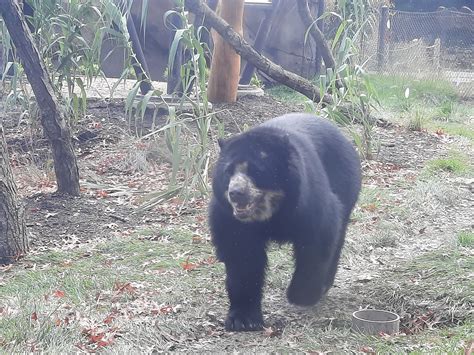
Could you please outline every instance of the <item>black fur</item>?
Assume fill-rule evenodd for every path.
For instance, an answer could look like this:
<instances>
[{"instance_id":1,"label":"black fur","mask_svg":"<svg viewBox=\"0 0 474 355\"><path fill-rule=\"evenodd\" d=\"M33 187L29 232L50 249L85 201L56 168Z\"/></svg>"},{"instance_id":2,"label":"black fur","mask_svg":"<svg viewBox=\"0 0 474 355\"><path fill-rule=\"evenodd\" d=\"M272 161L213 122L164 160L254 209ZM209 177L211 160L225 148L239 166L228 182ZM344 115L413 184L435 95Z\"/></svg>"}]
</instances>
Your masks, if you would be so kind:
<instances>
[{"instance_id":1,"label":"black fur","mask_svg":"<svg viewBox=\"0 0 474 355\"><path fill-rule=\"evenodd\" d=\"M336 126L324 119L305 114L289 114L268 121L242 134L221 143L221 153L214 172L213 183L214 196L211 200L209 222L218 259L225 263L227 277L226 284L231 306L226 321L226 329L235 331L258 330L263 326L261 307L262 291L267 263L266 248L270 241L293 243L295 262L295 271L287 293L288 301L300 305L312 305L318 302L333 283L349 217L358 197L361 183L359 158L351 143L341 134ZM283 190L285 195L278 209L269 220L261 222L241 222L234 217L232 208L225 196L233 166L243 162L248 162L248 175L259 189L274 190Z\"/></svg>"}]
</instances>

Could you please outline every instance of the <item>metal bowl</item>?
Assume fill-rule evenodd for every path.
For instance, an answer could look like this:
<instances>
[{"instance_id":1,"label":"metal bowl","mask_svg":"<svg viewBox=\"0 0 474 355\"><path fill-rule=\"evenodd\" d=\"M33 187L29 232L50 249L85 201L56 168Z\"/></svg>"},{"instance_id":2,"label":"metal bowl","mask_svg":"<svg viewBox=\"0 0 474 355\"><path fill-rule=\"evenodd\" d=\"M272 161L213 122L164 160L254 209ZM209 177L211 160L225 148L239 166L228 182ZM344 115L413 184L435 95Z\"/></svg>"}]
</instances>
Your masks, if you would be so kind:
<instances>
[{"instance_id":1,"label":"metal bowl","mask_svg":"<svg viewBox=\"0 0 474 355\"><path fill-rule=\"evenodd\" d=\"M382 333L387 334L394 334L399 332L400 317L395 313L383 310L367 309L357 311L352 314L352 330L365 334L374 335Z\"/></svg>"}]
</instances>

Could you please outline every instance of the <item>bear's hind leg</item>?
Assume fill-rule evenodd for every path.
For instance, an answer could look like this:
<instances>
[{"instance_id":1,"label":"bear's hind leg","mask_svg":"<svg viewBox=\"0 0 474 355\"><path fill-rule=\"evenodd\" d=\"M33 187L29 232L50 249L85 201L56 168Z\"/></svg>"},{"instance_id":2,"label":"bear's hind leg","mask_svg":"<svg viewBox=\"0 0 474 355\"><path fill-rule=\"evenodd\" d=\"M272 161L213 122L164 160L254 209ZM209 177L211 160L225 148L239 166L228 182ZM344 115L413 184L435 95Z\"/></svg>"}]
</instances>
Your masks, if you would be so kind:
<instances>
[{"instance_id":1,"label":"bear's hind leg","mask_svg":"<svg viewBox=\"0 0 474 355\"><path fill-rule=\"evenodd\" d=\"M312 242L302 245L294 244L295 264L295 270L289 287L287 291L287 297L290 303L302 306L310 306L316 304L324 295L328 288L326 284L328 270L330 265L331 253L323 252L321 243Z\"/></svg>"},{"instance_id":2,"label":"bear's hind leg","mask_svg":"<svg viewBox=\"0 0 474 355\"><path fill-rule=\"evenodd\" d=\"M344 243L345 233L345 229L344 227L344 231L340 239L332 257L329 266L326 279L325 284L327 290L332 287L338 269L338 265L342 249Z\"/></svg>"}]
</instances>

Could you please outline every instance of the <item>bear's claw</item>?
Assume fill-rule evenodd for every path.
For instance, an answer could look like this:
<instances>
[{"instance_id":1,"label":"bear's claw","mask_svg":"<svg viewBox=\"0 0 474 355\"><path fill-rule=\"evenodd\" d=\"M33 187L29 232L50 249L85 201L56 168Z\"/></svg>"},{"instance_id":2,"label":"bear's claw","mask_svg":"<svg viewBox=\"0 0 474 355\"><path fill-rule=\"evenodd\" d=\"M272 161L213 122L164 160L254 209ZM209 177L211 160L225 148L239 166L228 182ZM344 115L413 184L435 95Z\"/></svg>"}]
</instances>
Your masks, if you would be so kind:
<instances>
[{"instance_id":1,"label":"bear's claw","mask_svg":"<svg viewBox=\"0 0 474 355\"><path fill-rule=\"evenodd\" d=\"M228 314L227 318L225 322L225 329L228 331L257 331L262 330L264 325L263 320L261 313L256 311L252 312L243 312L239 310L230 310Z\"/></svg>"}]
</instances>

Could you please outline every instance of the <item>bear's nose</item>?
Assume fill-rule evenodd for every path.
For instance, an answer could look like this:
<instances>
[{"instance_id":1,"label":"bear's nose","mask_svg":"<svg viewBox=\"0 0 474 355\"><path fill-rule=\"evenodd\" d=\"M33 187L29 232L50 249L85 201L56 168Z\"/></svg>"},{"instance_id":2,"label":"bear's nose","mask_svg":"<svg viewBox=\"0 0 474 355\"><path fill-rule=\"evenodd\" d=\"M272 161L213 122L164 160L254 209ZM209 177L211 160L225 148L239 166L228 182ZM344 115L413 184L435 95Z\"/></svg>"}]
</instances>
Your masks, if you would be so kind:
<instances>
[{"instance_id":1,"label":"bear's nose","mask_svg":"<svg viewBox=\"0 0 474 355\"><path fill-rule=\"evenodd\" d=\"M229 190L229 199L233 202L238 204L239 205L246 205L248 202L248 196L244 190L242 189L231 189L233 190Z\"/></svg>"}]
</instances>

